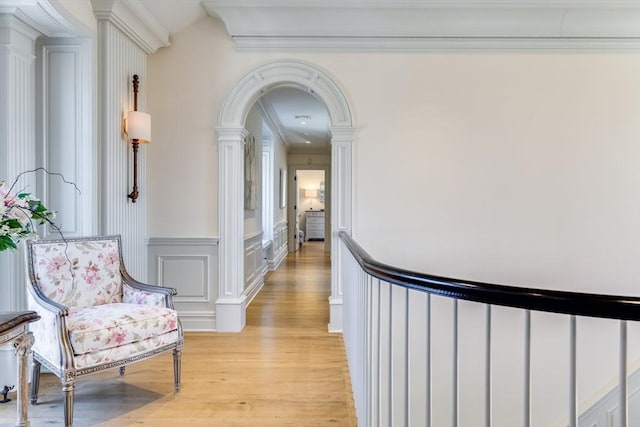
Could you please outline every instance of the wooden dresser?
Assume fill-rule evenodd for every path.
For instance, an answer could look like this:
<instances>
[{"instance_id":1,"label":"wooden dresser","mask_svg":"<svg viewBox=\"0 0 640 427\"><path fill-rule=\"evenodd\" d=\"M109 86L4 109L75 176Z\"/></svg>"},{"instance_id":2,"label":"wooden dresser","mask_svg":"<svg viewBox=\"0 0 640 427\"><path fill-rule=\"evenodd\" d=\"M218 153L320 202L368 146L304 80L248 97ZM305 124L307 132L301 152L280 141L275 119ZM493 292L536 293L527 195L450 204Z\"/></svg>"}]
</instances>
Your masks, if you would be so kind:
<instances>
[{"instance_id":1,"label":"wooden dresser","mask_svg":"<svg viewBox=\"0 0 640 427\"><path fill-rule=\"evenodd\" d=\"M317 211L309 210L305 212L306 222L306 226L305 237L307 241L312 240L324 240L325 236L325 211Z\"/></svg>"}]
</instances>

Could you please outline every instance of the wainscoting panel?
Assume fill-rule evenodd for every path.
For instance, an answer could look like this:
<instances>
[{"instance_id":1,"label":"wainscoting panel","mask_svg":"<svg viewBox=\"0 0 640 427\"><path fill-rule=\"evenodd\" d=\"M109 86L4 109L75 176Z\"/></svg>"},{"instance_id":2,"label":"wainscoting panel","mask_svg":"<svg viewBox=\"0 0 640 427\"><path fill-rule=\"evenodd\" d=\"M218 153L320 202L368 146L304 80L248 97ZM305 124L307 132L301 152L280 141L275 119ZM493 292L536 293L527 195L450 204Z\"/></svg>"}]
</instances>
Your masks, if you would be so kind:
<instances>
[{"instance_id":1,"label":"wainscoting panel","mask_svg":"<svg viewBox=\"0 0 640 427\"><path fill-rule=\"evenodd\" d=\"M245 277L244 290L243 294L247 297L247 306L258 293L264 284L264 276L267 270L267 263L265 258L265 254L262 241L263 233L256 233L245 237Z\"/></svg>"},{"instance_id":2,"label":"wainscoting panel","mask_svg":"<svg viewBox=\"0 0 640 427\"><path fill-rule=\"evenodd\" d=\"M212 238L150 238L148 244L149 261L149 281L165 287L172 287L177 290L177 294L174 298L175 305L180 315L184 329L191 331L210 331L216 329L216 322L215 303L218 291L218 239Z\"/></svg>"},{"instance_id":3,"label":"wainscoting panel","mask_svg":"<svg viewBox=\"0 0 640 427\"><path fill-rule=\"evenodd\" d=\"M580 415L578 425L592 427L617 427L619 418L619 385L609 391L586 411ZM637 369L628 376L628 426L640 426L640 369Z\"/></svg>"},{"instance_id":4,"label":"wainscoting panel","mask_svg":"<svg viewBox=\"0 0 640 427\"><path fill-rule=\"evenodd\" d=\"M210 300L208 270L209 256L198 256L189 255L185 256L158 256L158 281L168 286L176 287L179 286L181 292L175 297L176 302L206 302Z\"/></svg>"},{"instance_id":5,"label":"wainscoting panel","mask_svg":"<svg viewBox=\"0 0 640 427\"><path fill-rule=\"evenodd\" d=\"M267 254L267 262L268 268L270 271L277 269L280 264L286 257L288 250L287 232L288 228L286 220L283 220L274 225L273 230L273 240L272 245Z\"/></svg>"}]
</instances>

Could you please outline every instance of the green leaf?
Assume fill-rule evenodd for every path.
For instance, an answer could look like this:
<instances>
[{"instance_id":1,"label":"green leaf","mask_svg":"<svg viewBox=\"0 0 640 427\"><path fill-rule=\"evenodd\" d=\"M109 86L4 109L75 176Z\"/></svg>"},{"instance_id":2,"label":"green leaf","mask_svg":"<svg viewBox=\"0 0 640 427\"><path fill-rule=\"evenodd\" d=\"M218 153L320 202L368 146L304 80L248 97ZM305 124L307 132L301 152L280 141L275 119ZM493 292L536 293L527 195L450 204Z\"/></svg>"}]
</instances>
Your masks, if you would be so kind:
<instances>
[{"instance_id":1,"label":"green leaf","mask_svg":"<svg viewBox=\"0 0 640 427\"><path fill-rule=\"evenodd\" d=\"M14 241L8 236L0 236L0 251L3 251L9 249L16 249L17 247Z\"/></svg>"},{"instance_id":2,"label":"green leaf","mask_svg":"<svg viewBox=\"0 0 640 427\"><path fill-rule=\"evenodd\" d=\"M23 225L16 219L12 218L5 221L4 220L4 224L10 228L15 229L19 229L23 228Z\"/></svg>"}]
</instances>

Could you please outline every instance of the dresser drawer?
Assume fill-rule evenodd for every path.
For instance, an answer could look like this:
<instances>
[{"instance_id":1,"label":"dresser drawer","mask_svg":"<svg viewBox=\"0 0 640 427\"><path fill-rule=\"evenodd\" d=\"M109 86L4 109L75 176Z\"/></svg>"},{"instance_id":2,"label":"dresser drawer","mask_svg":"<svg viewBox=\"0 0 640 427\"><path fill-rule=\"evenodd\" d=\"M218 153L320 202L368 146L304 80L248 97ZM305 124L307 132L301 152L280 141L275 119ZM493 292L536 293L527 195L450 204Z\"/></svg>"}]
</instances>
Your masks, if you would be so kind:
<instances>
[{"instance_id":1,"label":"dresser drawer","mask_svg":"<svg viewBox=\"0 0 640 427\"><path fill-rule=\"evenodd\" d=\"M325 236L325 216L323 211L305 211L306 227L305 239L309 240L324 240Z\"/></svg>"}]
</instances>

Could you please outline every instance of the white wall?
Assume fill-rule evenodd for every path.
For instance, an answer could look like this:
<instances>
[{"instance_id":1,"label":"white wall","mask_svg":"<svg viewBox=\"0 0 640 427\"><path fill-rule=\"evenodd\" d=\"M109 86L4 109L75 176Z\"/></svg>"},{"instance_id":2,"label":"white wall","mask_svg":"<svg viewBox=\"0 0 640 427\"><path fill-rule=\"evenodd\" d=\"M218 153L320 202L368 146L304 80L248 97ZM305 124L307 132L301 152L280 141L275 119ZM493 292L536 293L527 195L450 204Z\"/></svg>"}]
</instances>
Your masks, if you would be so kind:
<instances>
[{"instance_id":1,"label":"white wall","mask_svg":"<svg viewBox=\"0 0 640 427\"><path fill-rule=\"evenodd\" d=\"M435 53L424 54L238 53L221 23L206 17L173 37L173 45L149 57L149 110L154 118L154 147L150 150L149 231L152 236L213 236L217 235L216 127L222 102L243 75L260 65L279 59L305 60L327 71L341 85L351 103L357 130L354 151L354 236L361 244L380 261L435 274L514 285L639 295L640 218L638 194L640 149L640 55L629 53L532 52L528 53ZM540 372L551 372L544 363L553 347L546 347ZM541 323L555 328L553 319Z\"/></svg>"},{"instance_id":2,"label":"white wall","mask_svg":"<svg viewBox=\"0 0 640 427\"><path fill-rule=\"evenodd\" d=\"M359 128L355 159L355 235L373 254L389 262L442 274L532 286L593 290L606 286L608 292L636 292L632 284L640 275L640 268L632 261L640 249L633 236L640 226L634 182L640 172L636 167L640 87L634 82L640 59L632 54L487 53L483 54L394 54L391 62L383 55L296 54L292 56L323 66L340 82L351 100ZM220 22L205 18L173 38L173 45L150 56L149 109L154 118L154 145L148 151L150 166L150 209L159 214L151 216L149 226L151 235L217 235L215 126L222 101L240 77L257 65L290 55L236 53ZM189 221L175 221L185 215L184 206L166 194L180 194L190 200L197 198L197 204L189 209ZM403 218L401 225L394 221L401 205ZM407 251L391 250L400 241ZM615 284L607 279L615 271Z\"/></svg>"},{"instance_id":3,"label":"white wall","mask_svg":"<svg viewBox=\"0 0 640 427\"><path fill-rule=\"evenodd\" d=\"M638 168L640 91L636 76L640 68L640 56L619 54L552 54L509 54L398 56L384 64L377 78L393 78L394 85L377 85L376 90L370 90L375 80L368 78L373 64L368 56L357 58L369 72L358 79L345 72L342 82L352 96L362 129L359 134L355 168L356 235L360 242L379 258L389 262L439 274L520 285L638 295L640 241L636 237L640 231L639 200L636 196L640 173Z\"/></svg>"}]
</instances>

